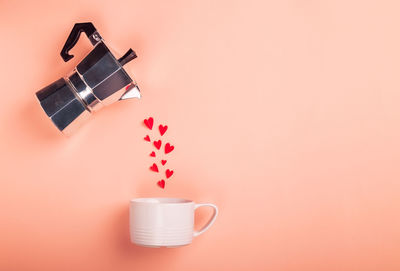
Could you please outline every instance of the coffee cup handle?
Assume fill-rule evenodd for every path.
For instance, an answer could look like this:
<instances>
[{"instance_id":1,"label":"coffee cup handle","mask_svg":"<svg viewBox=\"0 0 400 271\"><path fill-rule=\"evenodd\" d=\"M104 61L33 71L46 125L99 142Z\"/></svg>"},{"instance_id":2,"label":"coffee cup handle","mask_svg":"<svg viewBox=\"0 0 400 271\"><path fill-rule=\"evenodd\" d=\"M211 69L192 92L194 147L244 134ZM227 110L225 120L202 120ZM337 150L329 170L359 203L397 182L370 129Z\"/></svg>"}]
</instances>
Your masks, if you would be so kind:
<instances>
[{"instance_id":1,"label":"coffee cup handle","mask_svg":"<svg viewBox=\"0 0 400 271\"><path fill-rule=\"evenodd\" d=\"M193 236L196 237L203 233L211 227L211 226L214 222L218 214L218 209L216 205L209 203L202 203L200 204L195 204L194 210L195 210L200 207L205 206L212 207L214 210L213 216L211 218L205 226L198 231L194 231Z\"/></svg>"}]
</instances>

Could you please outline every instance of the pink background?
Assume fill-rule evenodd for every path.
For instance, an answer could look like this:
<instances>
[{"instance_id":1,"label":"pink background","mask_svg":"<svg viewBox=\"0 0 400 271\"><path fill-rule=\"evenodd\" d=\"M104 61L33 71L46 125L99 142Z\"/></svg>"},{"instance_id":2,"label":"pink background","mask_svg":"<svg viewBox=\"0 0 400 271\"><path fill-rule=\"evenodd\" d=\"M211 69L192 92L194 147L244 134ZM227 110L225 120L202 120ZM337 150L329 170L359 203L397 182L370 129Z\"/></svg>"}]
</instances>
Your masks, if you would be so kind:
<instances>
[{"instance_id":1,"label":"pink background","mask_svg":"<svg viewBox=\"0 0 400 271\"><path fill-rule=\"evenodd\" d=\"M400 5L398 1L324 1L302 0L280 1L75 1L10 1L0 0L0 76L1 84L0 115L0 270L119 270L400 270L400 265L400 90ZM73 137L67 138L58 133L37 103L34 92L69 72L91 47L84 36L73 51L75 59L64 64L59 53L74 23L92 21L105 39L123 54L131 46L140 56L129 65L142 89L143 99L121 102L100 111ZM179 196L202 202L213 202L220 207L220 215L211 229L188 246L176 249L148 249L130 245L128 230L128 201L137 196ZM154 149L143 138L147 132L141 121L151 115L157 123L169 124L169 130L164 137L177 147L166 164L176 172L163 191L155 185L160 176L148 171L153 159L147 155ZM198 227L206 222L210 212L203 210L196 216Z\"/></svg>"}]
</instances>

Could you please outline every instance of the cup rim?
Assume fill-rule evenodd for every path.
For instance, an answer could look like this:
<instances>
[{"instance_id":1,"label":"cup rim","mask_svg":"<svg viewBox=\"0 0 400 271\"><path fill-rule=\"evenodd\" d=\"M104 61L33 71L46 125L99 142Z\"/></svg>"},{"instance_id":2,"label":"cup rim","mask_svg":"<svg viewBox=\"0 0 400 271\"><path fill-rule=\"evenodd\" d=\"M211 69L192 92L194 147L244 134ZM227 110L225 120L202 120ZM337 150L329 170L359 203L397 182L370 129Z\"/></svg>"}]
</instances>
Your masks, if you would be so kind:
<instances>
[{"instance_id":1,"label":"cup rim","mask_svg":"<svg viewBox=\"0 0 400 271\"><path fill-rule=\"evenodd\" d=\"M191 200L181 198L165 197L143 197L141 198L135 198L130 200L130 203L143 204L148 204L167 205L188 204L195 203Z\"/></svg>"}]
</instances>

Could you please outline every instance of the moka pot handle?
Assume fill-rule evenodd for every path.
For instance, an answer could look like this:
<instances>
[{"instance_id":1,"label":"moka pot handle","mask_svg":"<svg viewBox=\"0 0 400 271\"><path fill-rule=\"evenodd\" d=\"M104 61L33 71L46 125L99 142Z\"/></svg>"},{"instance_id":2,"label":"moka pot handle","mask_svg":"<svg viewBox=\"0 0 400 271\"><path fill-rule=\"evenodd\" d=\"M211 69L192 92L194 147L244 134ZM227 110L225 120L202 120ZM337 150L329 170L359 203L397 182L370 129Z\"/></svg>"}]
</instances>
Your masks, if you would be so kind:
<instances>
[{"instance_id":1,"label":"moka pot handle","mask_svg":"<svg viewBox=\"0 0 400 271\"><path fill-rule=\"evenodd\" d=\"M89 39L93 46L103 39L101 37L94 26L91 22L86 22L88 23L76 23L73 28L64 45L60 54L64 61L66 62L73 58L73 55L69 54L69 51L75 46L79 39L81 33L84 32Z\"/></svg>"}]
</instances>

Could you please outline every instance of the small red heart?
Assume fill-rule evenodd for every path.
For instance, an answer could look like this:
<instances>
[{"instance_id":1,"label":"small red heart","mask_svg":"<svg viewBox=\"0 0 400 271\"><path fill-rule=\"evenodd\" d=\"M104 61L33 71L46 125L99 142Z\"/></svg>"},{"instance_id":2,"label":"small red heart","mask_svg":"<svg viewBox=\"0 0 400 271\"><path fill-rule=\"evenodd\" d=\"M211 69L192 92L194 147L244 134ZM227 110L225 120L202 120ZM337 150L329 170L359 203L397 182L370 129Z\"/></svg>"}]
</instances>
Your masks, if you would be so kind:
<instances>
[{"instance_id":1,"label":"small red heart","mask_svg":"<svg viewBox=\"0 0 400 271\"><path fill-rule=\"evenodd\" d=\"M167 125L163 126L164 125L159 125L159 129L161 136L164 135L165 132L167 131L168 127Z\"/></svg>"},{"instance_id":2,"label":"small red heart","mask_svg":"<svg viewBox=\"0 0 400 271\"><path fill-rule=\"evenodd\" d=\"M166 173L166 177L168 178L172 176L174 172L175 171L171 170L167 169L165 173Z\"/></svg>"},{"instance_id":3,"label":"small red heart","mask_svg":"<svg viewBox=\"0 0 400 271\"><path fill-rule=\"evenodd\" d=\"M157 182L158 186L164 189L165 185L165 181L163 180L161 180Z\"/></svg>"},{"instance_id":4,"label":"small red heart","mask_svg":"<svg viewBox=\"0 0 400 271\"><path fill-rule=\"evenodd\" d=\"M152 157L156 157L156 155L154 151L149 155Z\"/></svg>"},{"instance_id":5,"label":"small red heart","mask_svg":"<svg viewBox=\"0 0 400 271\"><path fill-rule=\"evenodd\" d=\"M155 147L159 150L161 146L162 143L161 140L157 140L159 141L154 141L153 143Z\"/></svg>"},{"instance_id":6,"label":"small red heart","mask_svg":"<svg viewBox=\"0 0 400 271\"><path fill-rule=\"evenodd\" d=\"M174 150L174 146L172 145L169 144L171 143L167 143L165 146L165 154L167 154Z\"/></svg>"},{"instance_id":7,"label":"small red heart","mask_svg":"<svg viewBox=\"0 0 400 271\"><path fill-rule=\"evenodd\" d=\"M151 141L149 135L146 135L146 137L144 137L144 141L145 140L149 142Z\"/></svg>"},{"instance_id":8,"label":"small red heart","mask_svg":"<svg viewBox=\"0 0 400 271\"><path fill-rule=\"evenodd\" d=\"M144 124L151 130L152 130L153 124L154 121L152 117L148 117L150 118L144 120Z\"/></svg>"},{"instance_id":9,"label":"small red heart","mask_svg":"<svg viewBox=\"0 0 400 271\"><path fill-rule=\"evenodd\" d=\"M164 165L166 164L167 160L161 160L161 164Z\"/></svg>"},{"instance_id":10,"label":"small red heart","mask_svg":"<svg viewBox=\"0 0 400 271\"><path fill-rule=\"evenodd\" d=\"M154 171L155 172L159 172L158 169L157 165L154 163L153 164L150 168L150 170Z\"/></svg>"}]
</instances>

